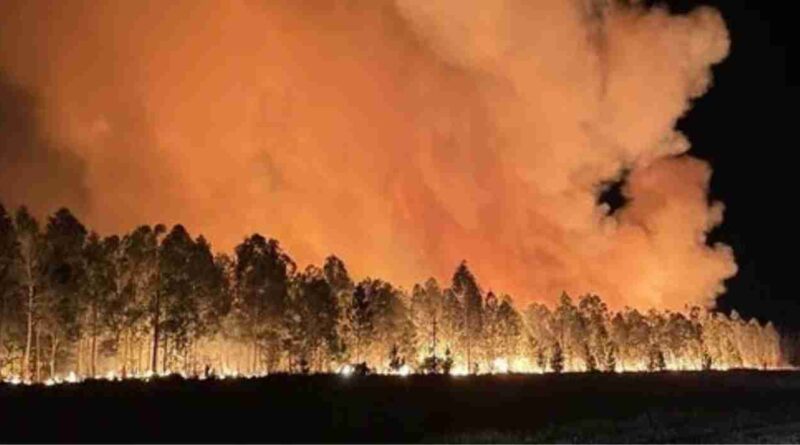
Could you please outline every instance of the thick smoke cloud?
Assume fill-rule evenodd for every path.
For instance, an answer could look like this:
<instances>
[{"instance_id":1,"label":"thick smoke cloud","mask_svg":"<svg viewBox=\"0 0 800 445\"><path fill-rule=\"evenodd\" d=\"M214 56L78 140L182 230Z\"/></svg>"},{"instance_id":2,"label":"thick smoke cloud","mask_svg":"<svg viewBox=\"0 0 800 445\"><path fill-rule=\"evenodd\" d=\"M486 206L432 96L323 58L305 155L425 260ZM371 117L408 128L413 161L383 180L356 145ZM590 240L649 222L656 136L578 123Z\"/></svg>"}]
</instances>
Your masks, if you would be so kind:
<instances>
[{"instance_id":1,"label":"thick smoke cloud","mask_svg":"<svg viewBox=\"0 0 800 445\"><path fill-rule=\"evenodd\" d=\"M485 286L508 291L520 300L553 300L564 290L573 293L596 292L616 306L677 308L710 303L737 268L727 246L706 246L706 233L722 220L722 204L707 202L710 166L685 154L690 144L675 128L676 121L711 84L710 67L727 56L729 41L719 13L704 7L684 16L613 1L564 0L228 1L47 2L30 0L5 2L1 7L1 68L18 83L37 92L44 102L47 131L81 160L87 222L103 231L122 231L139 222L180 222L208 236L220 249L228 249L253 230L278 238L300 263L319 262L330 252L343 257L357 277L372 273L407 286L431 274L445 280L459 260L466 258ZM604 184L620 177L629 170L623 190L629 204L612 213L596 200ZM18 177L17 184L34 184L42 178L39 174ZM4 199L23 190L3 188Z\"/></svg>"},{"instance_id":2,"label":"thick smoke cloud","mask_svg":"<svg viewBox=\"0 0 800 445\"><path fill-rule=\"evenodd\" d=\"M72 151L65 147L61 147L47 135L42 126L40 104L37 99L30 91L14 83L0 72L0 195L8 206L32 205L31 210L41 213L54 206L67 205L79 211L83 210L87 201L87 190L82 182L85 167L83 161Z\"/></svg>"}]
</instances>

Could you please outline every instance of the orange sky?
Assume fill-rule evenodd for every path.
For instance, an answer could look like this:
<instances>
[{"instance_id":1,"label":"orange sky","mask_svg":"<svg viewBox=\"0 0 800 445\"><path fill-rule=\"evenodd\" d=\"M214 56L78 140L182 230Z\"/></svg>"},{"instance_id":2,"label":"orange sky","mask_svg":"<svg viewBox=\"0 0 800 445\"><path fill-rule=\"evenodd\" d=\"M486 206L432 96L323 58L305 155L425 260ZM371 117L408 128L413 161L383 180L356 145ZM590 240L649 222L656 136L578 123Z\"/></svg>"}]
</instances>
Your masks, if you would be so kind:
<instances>
[{"instance_id":1,"label":"orange sky","mask_svg":"<svg viewBox=\"0 0 800 445\"><path fill-rule=\"evenodd\" d=\"M27 161L6 161L0 168L0 196L11 206L25 201L41 213L63 204L76 208L86 223L104 233L121 232L145 222L182 223L226 251L254 230L279 240L301 266L334 253L344 259L355 277L380 276L407 287L432 275L445 281L461 259L467 259L485 288L509 292L520 301L554 301L563 289L575 294L594 291L616 306L677 308L711 302L736 268L730 248L705 246L705 233L722 220L722 204L706 204L710 166L685 154L689 142L674 130L675 122L710 85L710 67L727 56L729 41L719 13L704 7L684 16L609 2L574 0L219 1L153 1L9 0L0 7L0 68L6 79L37 96L38 139L16 144L34 155ZM618 177L625 168L632 170L624 190L631 203L611 217L595 203L600 184Z\"/></svg>"}]
</instances>

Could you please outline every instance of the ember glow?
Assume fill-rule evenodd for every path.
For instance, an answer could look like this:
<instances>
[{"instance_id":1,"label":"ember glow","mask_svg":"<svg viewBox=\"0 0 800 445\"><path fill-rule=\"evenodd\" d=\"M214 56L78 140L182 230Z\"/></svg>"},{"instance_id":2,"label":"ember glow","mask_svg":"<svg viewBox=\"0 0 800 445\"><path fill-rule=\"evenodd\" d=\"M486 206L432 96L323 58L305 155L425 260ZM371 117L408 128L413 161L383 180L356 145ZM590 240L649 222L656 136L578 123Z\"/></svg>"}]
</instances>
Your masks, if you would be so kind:
<instances>
[{"instance_id":1,"label":"ember glow","mask_svg":"<svg viewBox=\"0 0 800 445\"><path fill-rule=\"evenodd\" d=\"M408 291L380 279L352 280L343 261L331 255L321 267L310 266L300 272L278 242L253 234L236 247L233 255L213 255L203 236L193 238L181 224L171 228L142 226L127 234L102 238L88 230L65 208L50 216L44 228L22 207L11 216L0 205L0 263L4 264L0 313L0 378L11 384L42 383L47 386L80 382L87 378L114 381L130 379L148 380L175 375L185 378L254 378L276 373L337 373L346 378L374 373L404 377L414 374L447 374L458 377L480 374L651 371L680 370L776 369L784 367L779 335L771 324L708 311L697 306L682 311L625 309L613 312L598 295L586 294L574 300L565 292L555 307L533 302L524 308L516 306L513 298L484 289L465 261L460 264L444 287L432 278Z\"/></svg>"},{"instance_id":2,"label":"ember glow","mask_svg":"<svg viewBox=\"0 0 800 445\"><path fill-rule=\"evenodd\" d=\"M708 306L737 269L728 246L706 244L706 233L722 220L723 204L706 202L710 166L686 154L690 143L674 129L676 121L711 84L710 68L726 56L729 44L725 25L716 10L701 7L683 16L631 2L599 0L507 0L205 1L189 0L163 1L5 0L0 6L0 92L11 119L2 121L0 195L9 208L26 203L40 218L65 204L103 234L124 233L139 221L182 223L205 235L221 251L230 251L244 233L261 232L280 240L300 264L320 263L331 251L347 261L355 278L375 274L407 288L431 275L445 281L454 264L466 257L485 286L510 292L522 303L556 300L563 290L574 296L596 291L614 310L629 307L681 310L687 305ZM624 177L627 205L613 212L596 199L607 183Z\"/></svg>"}]
</instances>

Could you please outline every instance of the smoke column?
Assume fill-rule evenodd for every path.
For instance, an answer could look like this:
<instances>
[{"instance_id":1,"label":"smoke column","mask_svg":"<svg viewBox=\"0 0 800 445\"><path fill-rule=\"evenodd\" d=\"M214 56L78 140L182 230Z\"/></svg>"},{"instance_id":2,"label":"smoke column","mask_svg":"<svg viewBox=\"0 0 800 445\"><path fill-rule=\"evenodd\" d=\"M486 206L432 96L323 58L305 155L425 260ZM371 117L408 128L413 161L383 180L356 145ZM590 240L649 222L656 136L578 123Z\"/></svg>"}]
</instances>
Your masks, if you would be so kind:
<instances>
[{"instance_id":1,"label":"smoke column","mask_svg":"<svg viewBox=\"0 0 800 445\"><path fill-rule=\"evenodd\" d=\"M710 305L737 268L730 247L706 245L706 233L722 221L723 205L707 201L710 166L686 154L690 144L675 128L676 121L711 84L711 67L727 55L730 40L719 12L703 6L684 16L630 2L574 0L219 1L177 0L173 1L7 0L0 7L0 59L3 123L0 136L0 195L7 206L28 203L39 215L66 204L102 233L127 231L142 222L182 223L226 251L254 230L278 239L300 265L320 262L329 252L344 258L354 276L375 275L406 286L432 275L445 280L460 260L466 258L485 288L510 292L518 301L554 301L563 290L576 294L593 291L615 306L681 308L687 304ZM624 177L625 206L614 211L597 201L605 183Z\"/></svg>"}]
</instances>

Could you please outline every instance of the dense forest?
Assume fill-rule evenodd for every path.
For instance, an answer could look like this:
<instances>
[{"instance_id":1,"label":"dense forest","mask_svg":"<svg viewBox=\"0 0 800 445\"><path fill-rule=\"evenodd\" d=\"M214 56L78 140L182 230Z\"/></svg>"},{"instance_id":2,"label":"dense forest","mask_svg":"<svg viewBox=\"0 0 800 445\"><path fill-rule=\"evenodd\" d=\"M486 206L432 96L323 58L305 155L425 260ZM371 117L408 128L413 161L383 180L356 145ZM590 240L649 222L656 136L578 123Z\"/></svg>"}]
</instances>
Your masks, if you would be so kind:
<instances>
[{"instance_id":1,"label":"dense forest","mask_svg":"<svg viewBox=\"0 0 800 445\"><path fill-rule=\"evenodd\" d=\"M468 373L680 370L746 368L772 368L781 366L780 337L773 325L744 320L734 312L728 315L693 307L680 312L628 309L611 312L599 296L588 294L575 299L563 293L556 308L534 303L525 308L516 308L511 297L483 290L465 262L458 265L450 281L443 284L432 278L407 290L375 277L353 282L342 259L330 255L321 266L298 267L276 240L254 234L244 239L231 254L216 253L202 236L193 237L183 226L143 225L126 234L103 237L88 230L68 209L61 209L40 224L24 207L10 213L0 205L0 379L40 381L70 374L86 377L114 374L123 377L170 373L190 375L341 372L356 369L387 373Z\"/></svg>"}]
</instances>

